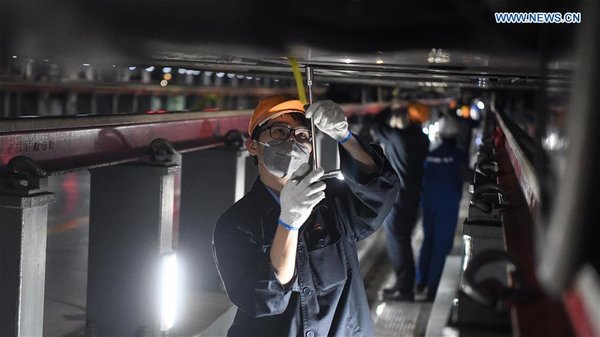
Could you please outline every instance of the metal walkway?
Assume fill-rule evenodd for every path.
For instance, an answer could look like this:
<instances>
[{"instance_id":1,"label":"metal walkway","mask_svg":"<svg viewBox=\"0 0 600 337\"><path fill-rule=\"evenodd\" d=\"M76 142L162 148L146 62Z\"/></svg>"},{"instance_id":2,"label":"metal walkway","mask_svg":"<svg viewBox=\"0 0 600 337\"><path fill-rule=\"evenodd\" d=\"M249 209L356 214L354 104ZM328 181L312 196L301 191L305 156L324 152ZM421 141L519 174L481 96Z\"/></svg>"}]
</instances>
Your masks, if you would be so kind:
<instances>
[{"instance_id":1,"label":"metal walkway","mask_svg":"<svg viewBox=\"0 0 600 337\"><path fill-rule=\"evenodd\" d=\"M372 275L370 281L377 283L372 286L368 280L367 290L371 303L373 321L375 326L375 332L377 337L420 337L425 336L427 323L432 306L432 302L419 301L411 302L404 302L381 300L379 294L382 288L391 286L395 281L395 277L390 265L386 256L384 256L378 270ZM376 285L376 289L372 288Z\"/></svg>"},{"instance_id":2,"label":"metal walkway","mask_svg":"<svg viewBox=\"0 0 600 337\"><path fill-rule=\"evenodd\" d=\"M375 326L376 337L422 337L426 336L428 326L429 319L432 312L433 302L426 302L421 294L416 294L415 302L403 302L382 300L380 294L382 289L394 285L395 277L387 257L384 253L378 266L365 281L367 288L367 294L372 311L372 315ZM461 225L468 212L469 194L465 185L460 208L456 233L462 233ZM413 234L412 240L413 254L418 262L419 251L423 238L422 222L419 221ZM460 234L456 234L451 255L462 255L463 243Z\"/></svg>"}]
</instances>

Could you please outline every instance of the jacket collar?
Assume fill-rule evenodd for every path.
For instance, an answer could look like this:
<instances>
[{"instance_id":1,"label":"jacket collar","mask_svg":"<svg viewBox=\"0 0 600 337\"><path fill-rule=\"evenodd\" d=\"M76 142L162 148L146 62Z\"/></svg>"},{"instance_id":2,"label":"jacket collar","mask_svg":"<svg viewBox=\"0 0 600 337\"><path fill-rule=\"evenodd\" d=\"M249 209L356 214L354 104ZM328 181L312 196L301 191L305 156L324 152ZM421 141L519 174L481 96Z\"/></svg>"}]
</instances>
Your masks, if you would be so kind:
<instances>
[{"instance_id":1,"label":"jacket collar","mask_svg":"<svg viewBox=\"0 0 600 337\"><path fill-rule=\"evenodd\" d=\"M262 245L263 252L267 251L274 236L277 225L277 221L280 211L280 206L267 189L260 179L260 177L257 177L251 189L247 195L253 204L254 210L259 216L259 222L255 225L257 225L256 229L260 238L259 241Z\"/></svg>"},{"instance_id":2,"label":"jacket collar","mask_svg":"<svg viewBox=\"0 0 600 337\"><path fill-rule=\"evenodd\" d=\"M268 188L260 179L260 177L257 177L250 191L251 199L256 205L256 210L265 210L265 215L275 209L279 209L279 205L277 201L273 197L267 189Z\"/></svg>"}]
</instances>

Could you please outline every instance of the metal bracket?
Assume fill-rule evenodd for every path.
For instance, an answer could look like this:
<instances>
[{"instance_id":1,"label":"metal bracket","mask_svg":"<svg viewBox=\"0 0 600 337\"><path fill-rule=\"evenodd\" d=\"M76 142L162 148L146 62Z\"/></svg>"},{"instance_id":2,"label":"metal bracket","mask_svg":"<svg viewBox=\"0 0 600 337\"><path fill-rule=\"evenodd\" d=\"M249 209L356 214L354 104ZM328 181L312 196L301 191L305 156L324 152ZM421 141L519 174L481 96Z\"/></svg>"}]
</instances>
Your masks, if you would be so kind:
<instances>
[{"instance_id":1,"label":"metal bracket","mask_svg":"<svg viewBox=\"0 0 600 337\"><path fill-rule=\"evenodd\" d=\"M244 139L242 134L239 130L235 129L231 129L233 130L228 131L225 136L225 146L231 148L237 149L241 149L243 147L244 143Z\"/></svg>"},{"instance_id":2,"label":"metal bracket","mask_svg":"<svg viewBox=\"0 0 600 337\"><path fill-rule=\"evenodd\" d=\"M166 139L158 138L153 141L150 145L151 157L151 162L156 164L165 165L169 166L174 164L179 165L181 161L181 155L177 152L172 144Z\"/></svg>"},{"instance_id":3,"label":"metal bracket","mask_svg":"<svg viewBox=\"0 0 600 337\"><path fill-rule=\"evenodd\" d=\"M7 179L2 179L0 186L0 192L7 194L14 194L22 196L30 196L36 194L47 192L48 188L47 172L38 165L35 161L28 157L22 156L18 156L11 159L7 166Z\"/></svg>"},{"instance_id":4,"label":"metal bracket","mask_svg":"<svg viewBox=\"0 0 600 337\"><path fill-rule=\"evenodd\" d=\"M499 311L504 310L516 304L529 302L539 297L539 292L525 283L518 264L507 252L499 250L488 250L478 253L469 263L463 274L463 285L462 290L469 296L482 304L489 306L493 306ZM512 281L512 286L508 287L502 284L500 280L490 277L476 280L476 275L481 268L487 265L499 262L505 262L508 266Z\"/></svg>"}]
</instances>

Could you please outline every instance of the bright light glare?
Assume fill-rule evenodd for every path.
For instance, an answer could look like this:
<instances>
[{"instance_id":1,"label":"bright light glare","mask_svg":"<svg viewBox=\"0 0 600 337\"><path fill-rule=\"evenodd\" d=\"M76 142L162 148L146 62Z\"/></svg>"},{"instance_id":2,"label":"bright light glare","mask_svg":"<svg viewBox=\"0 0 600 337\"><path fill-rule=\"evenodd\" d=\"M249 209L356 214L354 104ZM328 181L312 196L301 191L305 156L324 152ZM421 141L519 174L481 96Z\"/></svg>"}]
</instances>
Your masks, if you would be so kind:
<instances>
[{"instance_id":1,"label":"bright light glare","mask_svg":"<svg viewBox=\"0 0 600 337\"><path fill-rule=\"evenodd\" d=\"M170 67L165 67L162 69L163 73L170 73L172 70L172 68Z\"/></svg>"},{"instance_id":2,"label":"bright light glare","mask_svg":"<svg viewBox=\"0 0 600 337\"><path fill-rule=\"evenodd\" d=\"M168 85L168 81L163 79L164 80L161 80L160 84L162 87L166 87Z\"/></svg>"},{"instance_id":3,"label":"bright light glare","mask_svg":"<svg viewBox=\"0 0 600 337\"><path fill-rule=\"evenodd\" d=\"M186 69L182 68L179 68L178 71L178 73L184 75L182 74L186 74Z\"/></svg>"},{"instance_id":4,"label":"bright light glare","mask_svg":"<svg viewBox=\"0 0 600 337\"><path fill-rule=\"evenodd\" d=\"M480 102L477 102L477 107L481 110L485 109L485 105L482 101L478 101Z\"/></svg>"},{"instance_id":5,"label":"bright light glare","mask_svg":"<svg viewBox=\"0 0 600 337\"><path fill-rule=\"evenodd\" d=\"M422 130L423 133L427 135L429 133L429 129L427 127L423 127Z\"/></svg>"},{"instance_id":6,"label":"bright light glare","mask_svg":"<svg viewBox=\"0 0 600 337\"><path fill-rule=\"evenodd\" d=\"M559 133L556 131L550 131L548 135L544 138L542 144L545 149L554 151L557 150L561 150L567 147L567 143L563 136L562 138Z\"/></svg>"},{"instance_id":7,"label":"bright light glare","mask_svg":"<svg viewBox=\"0 0 600 337\"><path fill-rule=\"evenodd\" d=\"M472 238L468 235L463 235L464 249L464 259L463 263L462 270L465 271L467 267L470 260L471 254L472 256Z\"/></svg>"},{"instance_id":8,"label":"bright light glare","mask_svg":"<svg viewBox=\"0 0 600 337\"><path fill-rule=\"evenodd\" d=\"M475 109L476 108L471 108L469 114L470 112L470 118L474 120L479 120L480 116L480 114L479 110Z\"/></svg>"},{"instance_id":9,"label":"bright light glare","mask_svg":"<svg viewBox=\"0 0 600 337\"><path fill-rule=\"evenodd\" d=\"M86 67L89 67L91 65L88 63L83 63L82 65Z\"/></svg>"},{"instance_id":10,"label":"bright light glare","mask_svg":"<svg viewBox=\"0 0 600 337\"><path fill-rule=\"evenodd\" d=\"M386 303L383 303L379 304L376 308L376 315L380 317L383 312L386 306Z\"/></svg>"},{"instance_id":11,"label":"bright light glare","mask_svg":"<svg viewBox=\"0 0 600 337\"><path fill-rule=\"evenodd\" d=\"M145 68L146 71L151 72L155 70L155 67L154 66L150 66L150 67Z\"/></svg>"},{"instance_id":12,"label":"bright light glare","mask_svg":"<svg viewBox=\"0 0 600 337\"><path fill-rule=\"evenodd\" d=\"M442 337L456 337L460 336L460 335L459 331L455 328L451 327L444 327L442 331Z\"/></svg>"},{"instance_id":13,"label":"bright light glare","mask_svg":"<svg viewBox=\"0 0 600 337\"><path fill-rule=\"evenodd\" d=\"M344 63L349 64L353 61L352 60L348 58L346 58L345 60L344 58Z\"/></svg>"},{"instance_id":14,"label":"bright light glare","mask_svg":"<svg viewBox=\"0 0 600 337\"><path fill-rule=\"evenodd\" d=\"M15 55L12 56L13 59L17 59L17 56Z\"/></svg>"},{"instance_id":15,"label":"bright light glare","mask_svg":"<svg viewBox=\"0 0 600 337\"><path fill-rule=\"evenodd\" d=\"M551 133L546 139L546 142L548 146L548 148L552 149L556 148L556 146L558 143L558 138L556 134L555 133Z\"/></svg>"},{"instance_id":16,"label":"bright light glare","mask_svg":"<svg viewBox=\"0 0 600 337\"><path fill-rule=\"evenodd\" d=\"M224 72L219 72L215 74L217 75L216 76L220 78L221 78L226 75L225 74Z\"/></svg>"},{"instance_id":17,"label":"bright light glare","mask_svg":"<svg viewBox=\"0 0 600 337\"><path fill-rule=\"evenodd\" d=\"M482 136L483 135L479 134L475 137L475 142L476 146L480 146L483 142L482 140Z\"/></svg>"},{"instance_id":18,"label":"bright light glare","mask_svg":"<svg viewBox=\"0 0 600 337\"><path fill-rule=\"evenodd\" d=\"M175 253L167 253L162 256L160 282L161 287L160 291L161 299L160 298L161 308L161 331L166 331L173 327L175 320L175 316L179 286L177 262Z\"/></svg>"},{"instance_id":19,"label":"bright light glare","mask_svg":"<svg viewBox=\"0 0 600 337\"><path fill-rule=\"evenodd\" d=\"M439 132L439 122L435 122L435 123L429 125L429 130L427 134L428 134L429 138L430 141L433 142L435 141L437 136Z\"/></svg>"},{"instance_id":20,"label":"bright light glare","mask_svg":"<svg viewBox=\"0 0 600 337\"><path fill-rule=\"evenodd\" d=\"M131 71L132 71L136 69L136 67L135 66L131 66L127 68Z\"/></svg>"}]
</instances>

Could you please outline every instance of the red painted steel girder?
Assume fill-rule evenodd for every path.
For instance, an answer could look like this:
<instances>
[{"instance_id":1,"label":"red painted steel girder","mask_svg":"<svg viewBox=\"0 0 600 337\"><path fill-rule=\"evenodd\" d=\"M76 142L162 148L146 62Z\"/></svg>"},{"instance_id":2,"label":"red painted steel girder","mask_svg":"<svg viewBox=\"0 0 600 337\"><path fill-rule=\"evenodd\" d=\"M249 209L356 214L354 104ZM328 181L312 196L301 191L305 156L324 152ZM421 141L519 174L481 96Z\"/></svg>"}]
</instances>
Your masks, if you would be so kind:
<instances>
[{"instance_id":1,"label":"red painted steel girder","mask_svg":"<svg viewBox=\"0 0 600 337\"><path fill-rule=\"evenodd\" d=\"M0 132L0 160L3 171L11 159L17 156L26 156L32 159L50 174L58 174L73 170L97 167L144 159L148 158L150 154L149 146L153 140L160 138L166 139L174 145L175 149L182 152L224 145L223 137L227 131L236 129L243 133L247 127L251 111L244 110L234 112L188 113L165 115L113 116L88 119L79 117L23 120L0 122L13 127L2 127L2 130L12 129L16 132ZM29 124L29 131L23 130L19 124ZM105 123L97 122L106 119Z\"/></svg>"},{"instance_id":2,"label":"red painted steel girder","mask_svg":"<svg viewBox=\"0 0 600 337\"><path fill-rule=\"evenodd\" d=\"M539 207L541 195L539 180L537 176L533 165L530 158L528 158L507 126L502 115L498 112L492 109L493 112L498 124L504 138L504 147L513 167L516 176L528 206L532 215L537 214L537 208Z\"/></svg>"},{"instance_id":3,"label":"red painted steel girder","mask_svg":"<svg viewBox=\"0 0 600 337\"><path fill-rule=\"evenodd\" d=\"M224 145L224 135L231 130L237 130L245 134L252 110L204 112L188 112L142 115L125 115L31 118L0 121L0 172L5 171L7 165L12 158L19 156L25 156L30 158L49 174L58 174L74 170L92 168L145 159L150 155L149 146L154 139L162 138L172 143L177 151L184 152L220 146ZM342 105L347 115L377 113L389 103L372 103L363 105L357 104ZM446 99L423 100L422 102L433 105L447 103Z\"/></svg>"}]
</instances>

